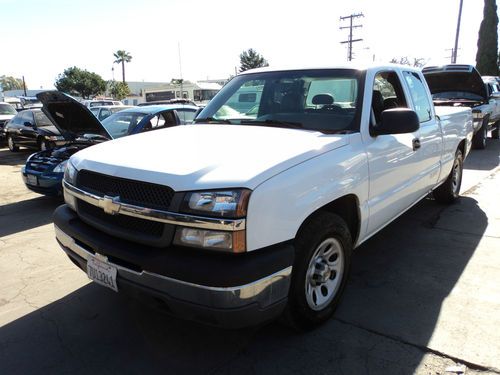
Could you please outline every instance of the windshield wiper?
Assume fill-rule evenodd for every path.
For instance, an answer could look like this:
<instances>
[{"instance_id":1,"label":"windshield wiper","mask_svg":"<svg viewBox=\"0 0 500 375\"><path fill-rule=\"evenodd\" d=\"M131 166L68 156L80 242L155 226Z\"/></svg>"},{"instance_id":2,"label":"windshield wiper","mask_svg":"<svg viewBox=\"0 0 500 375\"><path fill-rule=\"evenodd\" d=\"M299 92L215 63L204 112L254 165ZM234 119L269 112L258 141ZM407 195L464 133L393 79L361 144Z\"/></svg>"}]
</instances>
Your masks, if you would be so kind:
<instances>
[{"instance_id":1,"label":"windshield wiper","mask_svg":"<svg viewBox=\"0 0 500 375\"><path fill-rule=\"evenodd\" d=\"M292 128L299 129L304 129L303 123L297 122L283 121L279 120L267 119L265 120L257 120L241 121L241 124L246 125L262 125L274 127Z\"/></svg>"},{"instance_id":2,"label":"windshield wiper","mask_svg":"<svg viewBox=\"0 0 500 375\"><path fill-rule=\"evenodd\" d=\"M212 117L209 117L205 118L198 118L193 121L196 123L202 122L211 123L219 123L228 124L232 124L232 122L230 120L226 119L217 119Z\"/></svg>"}]
</instances>

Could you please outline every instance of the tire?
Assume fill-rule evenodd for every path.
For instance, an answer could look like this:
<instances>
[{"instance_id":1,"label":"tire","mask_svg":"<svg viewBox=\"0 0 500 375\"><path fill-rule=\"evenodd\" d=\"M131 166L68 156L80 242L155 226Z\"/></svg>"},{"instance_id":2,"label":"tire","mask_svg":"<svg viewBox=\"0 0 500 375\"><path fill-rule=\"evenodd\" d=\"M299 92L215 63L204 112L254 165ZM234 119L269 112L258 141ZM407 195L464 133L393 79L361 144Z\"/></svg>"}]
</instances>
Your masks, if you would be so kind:
<instances>
[{"instance_id":1,"label":"tire","mask_svg":"<svg viewBox=\"0 0 500 375\"><path fill-rule=\"evenodd\" d=\"M446 181L432 192L436 201L443 204L450 204L454 202L459 198L459 194L462 180L463 170L463 156L461 151L457 150L454 161L452 169Z\"/></svg>"},{"instance_id":2,"label":"tire","mask_svg":"<svg viewBox=\"0 0 500 375\"><path fill-rule=\"evenodd\" d=\"M352 247L352 239L347 225L343 219L333 213L323 212L313 217L299 233L295 241L295 258L287 306L284 313L286 323L299 330L309 330L323 323L331 317L339 303L345 287L349 272Z\"/></svg>"},{"instance_id":3,"label":"tire","mask_svg":"<svg viewBox=\"0 0 500 375\"><path fill-rule=\"evenodd\" d=\"M488 128L488 118L484 119L481 127L478 131L473 137L472 141L472 145L474 149L485 149L486 147L486 143Z\"/></svg>"},{"instance_id":4,"label":"tire","mask_svg":"<svg viewBox=\"0 0 500 375\"><path fill-rule=\"evenodd\" d=\"M495 139L500 139L500 120L494 124L494 128L491 133L492 138Z\"/></svg>"},{"instance_id":5,"label":"tire","mask_svg":"<svg viewBox=\"0 0 500 375\"><path fill-rule=\"evenodd\" d=\"M15 152L19 151L19 147L15 145L15 144L11 136L9 134L7 137L7 141L8 147L11 152Z\"/></svg>"}]
</instances>

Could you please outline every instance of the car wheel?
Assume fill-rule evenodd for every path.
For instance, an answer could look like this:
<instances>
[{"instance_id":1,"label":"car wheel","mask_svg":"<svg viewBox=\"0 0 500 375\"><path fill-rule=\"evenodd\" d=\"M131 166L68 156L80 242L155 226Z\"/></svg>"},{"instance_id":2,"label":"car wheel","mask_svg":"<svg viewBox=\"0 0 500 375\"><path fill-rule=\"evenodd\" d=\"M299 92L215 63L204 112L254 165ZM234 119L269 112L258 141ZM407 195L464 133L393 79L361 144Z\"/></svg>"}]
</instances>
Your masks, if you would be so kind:
<instances>
[{"instance_id":1,"label":"car wheel","mask_svg":"<svg viewBox=\"0 0 500 375\"><path fill-rule=\"evenodd\" d=\"M296 254L293 268L292 277L287 306L284 313L285 322L297 329L302 330L312 329L329 319L338 305L346 283L350 266L350 259L352 248L352 239L347 225L343 219L332 213L324 212L313 217L299 233L295 242Z\"/></svg>"},{"instance_id":2,"label":"car wheel","mask_svg":"<svg viewBox=\"0 0 500 375\"><path fill-rule=\"evenodd\" d=\"M500 120L494 124L494 128L491 133L493 139L500 139Z\"/></svg>"},{"instance_id":3,"label":"car wheel","mask_svg":"<svg viewBox=\"0 0 500 375\"><path fill-rule=\"evenodd\" d=\"M19 149L19 147L15 145L15 144L11 136L10 135L6 137L8 138L7 139L8 147L11 152L17 152Z\"/></svg>"},{"instance_id":4,"label":"car wheel","mask_svg":"<svg viewBox=\"0 0 500 375\"><path fill-rule=\"evenodd\" d=\"M488 120L486 119L485 119L481 127L478 131L474 136L472 140L472 144L473 148L478 149L485 149L486 147L486 143L488 129L487 131Z\"/></svg>"},{"instance_id":5,"label":"car wheel","mask_svg":"<svg viewBox=\"0 0 500 375\"><path fill-rule=\"evenodd\" d=\"M450 204L454 202L458 199L462 180L463 170L463 156L461 151L457 150L454 161L452 169L448 177L445 182L433 191L433 195L436 201L440 203L446 204Z\"/></svg>"}]
</instances>

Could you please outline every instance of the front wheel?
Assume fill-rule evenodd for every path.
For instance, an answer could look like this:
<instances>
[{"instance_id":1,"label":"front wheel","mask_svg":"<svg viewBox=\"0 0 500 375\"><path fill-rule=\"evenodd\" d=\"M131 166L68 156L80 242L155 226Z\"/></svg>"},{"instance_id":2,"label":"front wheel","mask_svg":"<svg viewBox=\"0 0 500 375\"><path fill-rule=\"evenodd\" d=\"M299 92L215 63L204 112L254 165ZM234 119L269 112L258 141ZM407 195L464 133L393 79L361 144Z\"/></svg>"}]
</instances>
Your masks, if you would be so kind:
<instances>
[{"instance_id":1,"label":"front wheel","mask_svg":"<svg viewBox=\"0 0 500 375\"><path fill-rule=\"evenodd\" d=\"M19 149L19 147L15 145L15 144L11 136L9 135L8 134L7 139L8 147L11 152L17 152Z\"/></svg>"},{"instance_id":2,"label":"front wheel","mask_svg":"<svg viewBox=\"0 0 500 375\"><path fill-rule=\"evenodd\" d=\"M454 161L452 169L448 177L445 182L433 191L434 199L440 203L447 204L452 203L457 200L459 196L462 179L463 171L463 158L461 150L457 150Z\"/></svg>"},{"instance_id":3,"label":"front wheel","mask_svg":"<svg viewBox=\"0 0 500 375\"><path fill-rule=\"evenodd\" d=\"M296 253L287 308L284 315L288 323L301 330L314 328L331 317L339 303L348 277L352 247L352 239L347 225L343 219L332 213L324 212L313 217L300 232L296 239Z\"/></svg>"},{"instance_id":4,"label":"front wheel","mask_svg":"<svg viewBox=\"0 0 500 375\"><path fill-rule=\"evenodd\" d=\"M493 139L500 139L500 120L494 124L494 128L491 133Z\"/></svg>"},{"instance_id":5,"label":"front wheel","mask_svg":"<svg viewBox=\"0 0 500 375\"><path fill-rule=\"evenodd\" d=\"M488 129L488 119L484 119L481 127L478 131L473 137L472 141L472 145L474 149L484 149L486 148L486 144Z\"/></svg>"}]
</instances>

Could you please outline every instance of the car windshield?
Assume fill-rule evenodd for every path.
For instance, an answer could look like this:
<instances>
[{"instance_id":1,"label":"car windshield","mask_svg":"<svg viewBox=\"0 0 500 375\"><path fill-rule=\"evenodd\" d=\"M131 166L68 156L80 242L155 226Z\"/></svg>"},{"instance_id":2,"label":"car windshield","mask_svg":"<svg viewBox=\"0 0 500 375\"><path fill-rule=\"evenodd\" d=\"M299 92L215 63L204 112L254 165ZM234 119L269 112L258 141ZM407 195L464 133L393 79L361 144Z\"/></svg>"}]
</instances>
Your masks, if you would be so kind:
<instances>
[{"instance_id":1,"label":"car windshield","mask_svg":"<svg viewBox=\"0 0 500 375\"><path fill-rule=\"evenodd\" d=\"M355 70L347 69L334 69L324 70L316 69L310 70L267 72L240 75L231 80L214 98L197 117L196 123L224 123L238 125L248 125L296 128L320 131L326 133L335 133L357 130L360 95L359 89L361 73Z\"/></svg>"},{"instance_id":2,"label":"car windshield","mask_svg":"<svg viewBox=\"0 0 500 375\"><path fill-rule=\"evenodd\" d=\"M113 139L122 137L130 134L130 133L139 123L147 114L136 112L118 112L103 120L102 123L106 130L111 135Z\"/></svg>"},{"instance_id":3,"label":"car windshield","mask_svg":"<svg viewBox=\"0 0 500 375\"><path fill-rule=\"evenodd\" d=\"M41 127L54 125L52 123L46 115L42 112L41 111L37 112L34 111L35 122L36 122L37 127Z\"/></svg>"},{"instance_id":4,"label":"car windshield","mask_svg":"<svg viewBox=\"0 0 500 375\"><path fill-rule=\"evenodd\" d=\"M14 107L8 104L0 104L0 115L16 115L17 113L17 112Z\"/></svg>"}]
</instances>

